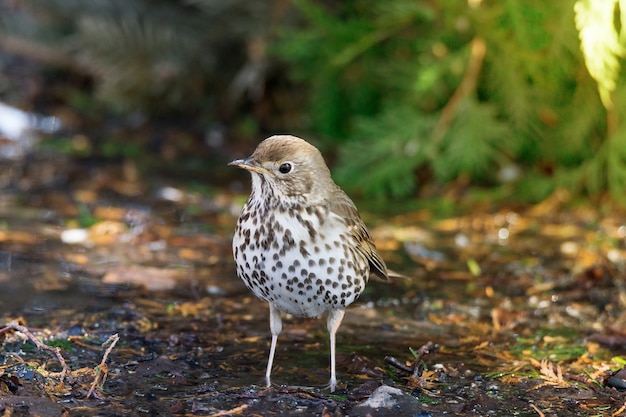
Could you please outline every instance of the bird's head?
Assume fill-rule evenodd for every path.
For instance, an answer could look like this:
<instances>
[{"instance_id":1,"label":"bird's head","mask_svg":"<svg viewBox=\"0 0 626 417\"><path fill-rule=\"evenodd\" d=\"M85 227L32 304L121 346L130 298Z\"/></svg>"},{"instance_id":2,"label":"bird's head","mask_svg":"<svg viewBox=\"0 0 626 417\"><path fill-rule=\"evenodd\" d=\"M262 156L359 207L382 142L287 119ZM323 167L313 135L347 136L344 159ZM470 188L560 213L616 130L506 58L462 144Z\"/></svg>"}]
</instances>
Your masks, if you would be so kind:
<instances>
[{"instance_id":1,"label":"bird's head","mask_svg":"<svg viewBox=\"0 0 626 417\"><path fill-rule=\"evenodd\" d=\"M232 161L228 164L250 171L253 178L253 192L273 191L275 195L279 194L282 198L297 200L306 197L309 202L313 197L323 199L334 189L335 185L331 178L329 170L319 150L304 140L293 136L285 135L277 135L263 140L249 158ZM270 190L264 188L268 186Z\"/></svg>"}]
</instances>

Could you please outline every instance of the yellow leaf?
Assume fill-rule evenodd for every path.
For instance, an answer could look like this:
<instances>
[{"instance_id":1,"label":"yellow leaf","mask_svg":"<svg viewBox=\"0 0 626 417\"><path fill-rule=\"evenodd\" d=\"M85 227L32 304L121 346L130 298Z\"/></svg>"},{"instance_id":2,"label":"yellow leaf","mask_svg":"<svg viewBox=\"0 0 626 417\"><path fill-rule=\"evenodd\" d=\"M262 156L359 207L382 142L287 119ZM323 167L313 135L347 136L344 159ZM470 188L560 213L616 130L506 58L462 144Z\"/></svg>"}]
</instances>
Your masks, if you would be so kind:
<instances>
[{"instance_id":1,"label":"yellow leaf","mask_svg":"<svg viewBox=\"0 0 626 417\"><path fill-rule=\"evenodd\" d=\"M604 106L609 110L613 105L611 94L615 89L620 70L620 64L619 59L626 56L626 36L623 29L620 35L615 25L615 16L616 8L620 3L622 26L626 23L624 20L626 1L622 0L578 0L574 6L576 26L578 30L583 54L588 71L598 84L598 90Z\"/></svg>"}]
</instances>

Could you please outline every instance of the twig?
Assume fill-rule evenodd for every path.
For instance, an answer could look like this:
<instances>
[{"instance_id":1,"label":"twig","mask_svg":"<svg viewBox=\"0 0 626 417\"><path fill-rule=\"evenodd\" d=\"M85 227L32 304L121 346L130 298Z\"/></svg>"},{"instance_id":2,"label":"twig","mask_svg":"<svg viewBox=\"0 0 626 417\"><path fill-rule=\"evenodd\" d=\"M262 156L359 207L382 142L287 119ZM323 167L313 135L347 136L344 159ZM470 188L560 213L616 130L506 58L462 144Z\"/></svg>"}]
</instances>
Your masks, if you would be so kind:
<instances>
[{"instance_id":1,"label":"twig","mask_svg":"<svg viewBox=\"0 0 626 417\"><path fill-rule=\"evenodd\" d=\"M466 71L458 87L453 94L450 99L441 111L441 116L433 131L432 140L436 142L442 139L453 120L459 106L465 97L475 90L478 78L479 77L486 52L486 41L481 37L478 36L473 38L470 44L470 56Z\"/></svg>"},{"instance_id":2,"label":"twig","mask_svg":"<svg viewBox=\"0 0 626 417\"><path fill-rule=\"evenodd\" d=\"M412 366L408 366L394 357L390 356L386 356L384 359L387 363L404 372L408 374L412 374L414 377L418 377L421 373L422 369L421 365L422 363L422 359L432 351L438 348L438 345L430 341L423 345L416 351L411 350L415 356L415 359Z\"/></svg>"},{"instance_id":3,"label":"twig","mask_svg":"<svg viewBox=\"0 0 626 417\"><path fill-rule=\"evenodd\" d=\"M107 339L102 345L102 347L108 346L104 354L100 364L95 368L95 377L86 398L90 398L92 394L98 385L104 383L108 374L108 368L106 364L109 355L118 341L119 341L119 334L114 334Z\"/></svg>"},{"instance_id":4,"label":"twig","mask_svg":"<svg viewBox=\"0 0 626 417\"><path fill-rule=\"evenodd\" d=\"M611 417L616 417L622 415L626 409L626 402L623 406L611 414Z\"/></svg>"},{"instance_id":5,"label":"twig","mask_svg":"<svg viewBox=\"0 0 626 417\"><path fill-rule=\"evenodd\" d=\"M210 415L209 417L218 417L232 415L236 414L240 414L249 407L246 403L240 406L229 410L222 410L216 413Z\"/></svg>"},{"instance_id":6,"label":"twig","mask_svg":"<svg viewBox=\"0 0 626 417\"><path fill-rule=\"evenodd\" d=\"M60 377L61 381L64 381L68 371L71 371L61 353L61 349L58 347L52 347L40 341L32 334L28 328L20 324L16 321L12 321L5 324L5 326L0 330L0 334L8 331L9 330L14 330L23 334L40 350L48 351L54 354L59 362L62 366L62 370L60 373Z\"/></svg>"},{"instance_id":7,"label":"twig","mask_svg":"<svg viewBox=\"0 0 626 417\"><path fill-rule=\"evenodd\" d=\"M422 372L424 367L423 358L427 355L433 350L438 348L438 345L429 340L428 342L420 347L417 351L417 356L414 362L413 374L413 378L419 378L422 376Z\"/></svg>"},{"instance_id":8,"label":"twig","mask_svg":"<svg viewBox=\"0 0 626 417\"><path fill-rule=\"evenodd\" d=\"M86 75L93 75L93 71L70 54L64 53L26 39L8 35L5 32L0 39L0 48L14 55L49 65L64 68L68 68L81 74Z\"/></svg>"},{"instance_id":9,"label":"twig","mask_svg":"<svg viewBox=\"0 0 626 417\"><path fill-rule=\"evenodd\" d=\"M401 362L399 360L392 356L386 356L384 359L387 363L400 370L409 374L413 373L413 367L408 366Z\"/></svg>"},{"instance_id":10,"label":"twig","mask_svg":"<svg viewBox=\"0 0 626 417\"><path fill-rule=\"evenodd\" d=\"M428 341L428 342L420 347L417 351L418 355L416 359L416 361L420 361L433 350L434 350L438 349L438 345L431 341Z\"/></svg>"},{"instance_id":11,"label":"twig","mask_svg":"<svg viewBox=\"0 0 626 417\"><path fill-rule=\"evenodd\" d=\"M536 405L531 403L530 406L537 412L540 417L545 417L545 415Z\"/></svg>"},{"instance_id":12,"label":"twig","mask_svg":"<svg viewBox=\"0 0 626 417\"><path fill-rule=\"evenodd\" d=\"M586 375L571 374L566 372L562 375L566 379L578 382L585 385L585 386L594 391L598 391L599 386L598 382Z\"/></svg>"}]
</instances>

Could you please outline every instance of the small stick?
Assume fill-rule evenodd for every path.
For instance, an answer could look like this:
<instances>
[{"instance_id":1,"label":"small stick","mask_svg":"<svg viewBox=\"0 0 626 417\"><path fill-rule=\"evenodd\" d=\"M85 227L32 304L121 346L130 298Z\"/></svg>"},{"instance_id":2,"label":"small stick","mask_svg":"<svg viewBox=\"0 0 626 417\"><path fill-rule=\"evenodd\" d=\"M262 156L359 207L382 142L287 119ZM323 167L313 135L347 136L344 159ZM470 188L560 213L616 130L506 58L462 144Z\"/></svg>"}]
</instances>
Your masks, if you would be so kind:
<instances>
[{"instance_id":1,"label":"small stick","mask_svg":"<svg viewBox=\"0 0 626 417\"><path fill-rule=\"evenodd\" d=\"M102 347L108 346L104 354L100 364L96 366L95 371L96 375L88 393L86 398L90 398L92 394L96 388L98 384L103 384L105 381L108 374L108 368L106 364L109 355L118 341L119 341L119 334L114 334L109 337L102 345Z\"/></svg>"},{"instance_id":2,"label":"small stick","mask_svg":"<svg viewBox=\"0 0 626 417\"><path fill-rule=\"evenodd\" d=\"M537 412L540 417L545 417L545 415L536 405L531 403L530 406Z\"/></svg>"},{"instance_id":3,"label":"small stick","mask_svg":"<svg viewBox=\"0 0 626 417\"><path fill-rule=\"evenodd\" d=\"M415 361L421 361L424 356L428 355L431 351L432 350L438 349L438 345L432 342L433 341L428 341L427 343L423 345L417 350L418 356Z\"/></svg>"},{"instance_id":4,"label":"small stick","mask_svg":"<svg viewBox=\"0 0 626 417\"><path fill-rule=\"evenodd\" d=\"M423 358L427 355L433 350L438 348L438 345L430 341L420 347L416 352L415 350L416 357L413 363L413 366L408 366L394 357L390 356L386 356L384 359L385 361L394 367L408 374L412 374L417 377L421 371L420 364Z\"/></svg>"},{"instance_id":5,"label":"small stick","mask_svg":"<svg viewBox=\"0 0 626 417\"><path fill-rule=\"evenodd\" d=\"M386 362L400 370L410 374L413 372L413 368L406 365L394 357L392 356L387 356L384 358L385 362Z\"/></svg>"},{"instance_id":6,"label":"small stick","mask_svg":"<svg viewBox=\"0 0 626 417\"><path fill-rule=\"evenodd\" d=\"M422 374L423 366L423 358L427 355L433 350L438 348L438 345L429 340L428 342L420 347L417 351L417 357L414 362L413 373L413 378L420 378Z\"/></svg>"},{"instance_id":7,"label":"small stick","mask_svg":"<svg viewBox=\"0 0 626 417\"><path fill-rule=\"evenodd\" d=\"M622 407L611 414L611 417L615 417L621 415L626 409L626 403L624 403L624 405Z\"/></svg>"},{"instance_id":8,"label":"small stick","mask_svg":"<svg viewBox=\"0 0 626 417\"><path fill-rule=\"evenodd\" d=\"M216 413L209 415L209 417L217 417L233 415L238 414L242 414L248 407L247 403L237 407L230 410L223 410L219 411Z\"/></svg>"},{"instance_id":9,"label":"small stick","mask_svg":"<svg viewBox=\"0 0 626 417\"><path fill-rule=\"evenodd\" d=\"M40 341L33 335L28 328L20 324L15 320L8 323L0 330L0 334L4 333L12 329L24 334L39 350L43 350L48 351L53 353L62 366L62 370L60 374L61 381L64 381L67 373L70 369L63 357L61 353L61 349L58 347L52 347Z\"/></svg>"}]
</instances>

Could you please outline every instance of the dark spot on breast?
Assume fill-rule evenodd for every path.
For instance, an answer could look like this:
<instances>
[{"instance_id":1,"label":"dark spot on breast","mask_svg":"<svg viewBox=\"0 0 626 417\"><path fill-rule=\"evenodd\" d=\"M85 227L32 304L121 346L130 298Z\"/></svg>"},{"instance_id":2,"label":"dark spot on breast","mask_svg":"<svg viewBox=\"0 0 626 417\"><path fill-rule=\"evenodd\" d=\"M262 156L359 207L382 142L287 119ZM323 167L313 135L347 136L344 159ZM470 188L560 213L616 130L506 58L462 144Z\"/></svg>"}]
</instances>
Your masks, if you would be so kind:
<instances>
[{"instance_id":1,"label":"dark spot on breast","mask_svg":"<svg viewBox=\"0 0 626 417\"><path fill-rule=\"evenodd\" d=\"M301 243L299 250L301 255L306 258L310 255L308 251L306 250L305 245Z\"/></svg>"},{"instance_id":2,"label":"dark spot on breast","mask_svg":"<svg viewBox=\"0 0 626 417\"><path fill-rule=\"evenodd\" d=\"M283 236L283 241L284 245L287 249L294 246L295 244L295 242L293 238L290 230L286 230Z\"/></svg>"},{"instance_id":3,"label":"dark spot on breast","mask_svg":"<svg viewBox=\"0 0 626 417\"><path fill-rule=\"evenodd\" d=\"M328 212L328 210L322 209L321 208L317 210L316 209L315 214L316 216L320 225L320 226L324 224L325 218L327 216Z\"/></svg>"}]
</instances>

